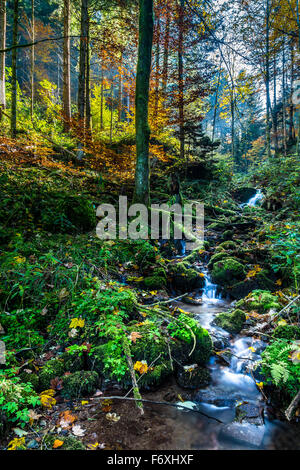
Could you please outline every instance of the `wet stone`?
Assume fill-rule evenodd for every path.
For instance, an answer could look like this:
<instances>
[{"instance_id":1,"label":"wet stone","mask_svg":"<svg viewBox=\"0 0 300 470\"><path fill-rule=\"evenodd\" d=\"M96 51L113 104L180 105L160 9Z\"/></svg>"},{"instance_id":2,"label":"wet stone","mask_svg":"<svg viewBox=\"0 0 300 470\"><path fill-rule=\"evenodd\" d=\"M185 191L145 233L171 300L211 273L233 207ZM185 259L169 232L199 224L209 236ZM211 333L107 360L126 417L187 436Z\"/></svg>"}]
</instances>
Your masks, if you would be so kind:
<instances>
[{"instance_id":1,"label":"wet stone","mask_svg":"<svg viewBox=\"0 0 300 470\"><path fill-rule=\"evenodd\" d=\"M234 440L253 447L260 447L263 441L265 430L265 426L257 426L254 424L248 424L232 423L222 427L219 438L227 440Z\"/></svg>"},{"instance_id":2,"label":"wet stone","mask_svg":"<svg viewBox=\"0 0 300 470\"><path fill-rule=\"evenodd\" d=\"M244 403L236 407L236 417L239 422L244 423L254 424L258 426L262 426L264 424L262 419L261 410L257 405L249 403Z\"/></svg>"}]
</instances>

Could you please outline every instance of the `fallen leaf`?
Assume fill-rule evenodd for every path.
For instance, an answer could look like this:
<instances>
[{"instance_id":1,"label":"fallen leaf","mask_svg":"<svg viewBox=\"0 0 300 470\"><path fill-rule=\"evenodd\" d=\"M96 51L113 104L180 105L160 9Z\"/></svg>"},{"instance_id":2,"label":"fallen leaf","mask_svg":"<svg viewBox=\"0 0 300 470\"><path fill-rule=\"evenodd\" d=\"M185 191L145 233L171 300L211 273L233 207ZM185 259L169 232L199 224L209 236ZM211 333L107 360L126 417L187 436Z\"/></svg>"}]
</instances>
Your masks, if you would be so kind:
<instances>
[{"instance_id":1,"label":"fallen leaf","mask_svg":"<svg viewBox=\"0 0 300 470\"><path fill-rule=\"evenodd\" d=\"M64 443L65 442L58 439L56 439L53 444L53 449L55 449L61 447Z\"/></svg>"},{"instance_id":2,"label":"fallen leaf","mask_svg":"<svg viewBox=\"0 0 300 470\"><path fill-rule=\"evenodd\" d=\"M119 416L115 413L107 413L106 415L106 419L112 422L118 422L120 420L120 416Z\"/></svg>"},{"instance_id":3,"label":"fallen leaf","mask_svg":"<svg viewBox=\"0 0 300 470\"><path fill-rule=\"evenodd\" d=\"M142 336L140 333L136 332L132 332L129 337L130 340L134 343L136 343L136 340L143 337Z\"/></svg>"},{"instance_id":4,"label":"fallen leaf","mask_svg":"<svg viewBox=\"0 0 300 470\"><path fill-rule=\"evenodd\" d=\"M82 428L81 427L80 425L74 425L72 428L72 432L75 436L80 437L84 436L86 431Z\"/></svg>"}]
</instances>

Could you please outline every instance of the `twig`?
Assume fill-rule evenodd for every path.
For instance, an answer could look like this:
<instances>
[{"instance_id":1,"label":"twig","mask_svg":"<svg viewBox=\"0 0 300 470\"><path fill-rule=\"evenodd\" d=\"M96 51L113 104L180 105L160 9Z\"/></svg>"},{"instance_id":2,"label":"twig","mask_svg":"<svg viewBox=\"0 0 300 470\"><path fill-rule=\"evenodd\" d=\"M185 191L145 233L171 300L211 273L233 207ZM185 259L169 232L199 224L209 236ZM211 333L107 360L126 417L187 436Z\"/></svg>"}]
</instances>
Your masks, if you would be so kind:
<instances>
[{"instance_id":1,"label":"twig","mask_svg":"<svg viewBox=\"0 0 300 470\"><path fill-rule=\"evenodd\" d=\"M141 398L142 398L139 389L137 382L134 368L132 360L130 348L129 343L127 339L127 337L125 337L123 343L123 348L127 361L131 376L132 381L134 398L133 399L136 403L136 404L140 411L141 415L143 415L144 411Z\"/></svg>"},{"instance_id":2,"label":"twig","mask_svg":"<svg viewBox=\"0 0 300 470\"><path fill-rule=\"evenodd\" d=\"M147 304L147 307L151 307L157 305L164 305L172 302L188 295L188 293L184 293L186 294L183 294L174 298L170 299L166 301L154 302L156 303L151 304ZM145 305L143 304L139 304L140 307L145 307Z\"/></svg>"},{"instance_id":3,"label":"twig","mask_svg":"<svg viewBox=\"0 0 300 470\"><path fill-rule=\"evenodd\" d=\"M273 317L269 320L268 324L269 324L280 316L282 313L283 312L287 309L296 301L300 298L300 295L299 295L295 298L278 313Z\"/></svg>"},{"instance_id":4,"label":"twig","mask_svg":"<svg viewBox=\"0 0 300 470\"><path fill-rule=\"evenodd\" d=\"M300 402L300 389L297 394L292 401L287 409L286 408L285 415L288 421L291 421L293 413L295 409L298 405Z\"/></svg>"},{"instance_id":5,"label":"twig","mask_svg":"<svg viewBox=\"0 0 300 470\"><path fill-rule=\"evenodd\" d=\"M206 417L207 418L214 420L222 424L224 424L224 422L215 417L208 415L201 411L195 408L196 409L191 409L181 404L164 402L148 400L146 399L140 399L143 403L147 403L152 404L169 406L174 407L181 409L183 408L189 411L195 412L200 414ZM136 399L134 398L125 397L117 396L112 396L108 397L97 397L97 399L102 400L115 400L113 399L121 400L136 401Z\"/></svg>"}]
</instances>

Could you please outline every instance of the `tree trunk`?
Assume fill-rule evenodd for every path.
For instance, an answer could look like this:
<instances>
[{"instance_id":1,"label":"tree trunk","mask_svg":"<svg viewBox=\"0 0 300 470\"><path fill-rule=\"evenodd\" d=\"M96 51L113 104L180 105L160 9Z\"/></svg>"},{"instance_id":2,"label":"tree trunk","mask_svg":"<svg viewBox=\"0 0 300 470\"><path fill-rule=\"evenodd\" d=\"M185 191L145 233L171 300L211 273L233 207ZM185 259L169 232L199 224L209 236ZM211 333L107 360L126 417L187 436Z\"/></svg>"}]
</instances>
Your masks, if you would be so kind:
<instances>
[{"instance_id":1,"label":"tree trunk","mask_svg":"<svg viewBox=\"0 0 300 470\"><path fill-rule=\"evenodd\" d=\"M84 126L85 123L86 96L86 78L87 48L88 26L88 0L81 0L81 27L80 48L79 67L78 90L78 110L79 118L82 122Z\"/></svg>"},{"instance_id":2,"label":"tree trunk","mask_svg":"<svg viewBox=\"0 0 300 470\"><path fill-rule=\"evenodd\" d=\"M34 43L31 47L31 69L30 80L31 102L31 120L33 120L34 108L34 84L35 62L35 48ZM33 44L35 40L35 9L34 0L31 0L31 28L32 32L31 36L32 42Z\"/></svg>"},{"instance_id":3,"label":"tree trunk","mask_svg":"<svg viewBox=\"0 0 300 470\"><path fill-rule=\"evenodd\" d=\"M267 157L270 158L271 154L271 140L270 136L271 132L270 119L271 104L270 99L270 7L269 0L267 0L266 9L266 50L265 71L266 101L266 137Z\"/></svg>"},{"instance_id":4,"label":"tree trunk","mask_svg":"<svg viewBox=\"0 0 300 470\"><path fill-rule=\"evenodd\" d=\"M164 46L163 63L162 84L162 91L165 96L166 93L167 86L168 80L168 67L169 51L170 31L170 13L168 8L167 6L167 11L166 22L164 40Z\"/></svg>"},{"instance_id":5,"label":"tree trunk","mask_svg":"<svg viewBox=\"0 0 300 470\"><path fill-rule=\"evenodd\" d=\"M5 109L6 105L5 79L5 52L0 53L0 122L2 117L2 109ZM5 49L6 45L6 0L0 0L0 49Z\"/></svg>"},{"instance_id":6,"label":"tree trunk","mask_svg":"<svg viewBox=\"0 0 300 470\"><path fill-rule=\"evenodd\" d=\"M142 203L146 205L150 205L149 162L149 147L150 131L148 119L149 91L149 87L151 68L152 47L153 37L153 0L139 0L139 36L138 59L136 79L136 94L135 98L136 120L136 160L135 183L135 191L134 198L135 202Z\"/></svg>"},{"instance_id":7,"label":"tree trunk","mask_svg":"<svg viewBox=\"0 0 300 470\"><path fill-rule=\"evenodd\" d=\"M232 141L231 145L232 149L232 155L233 161L237 164L236 158L235 139L235 103L234 90L232 85L230 101L231 117L231 137Z\"/></svg>"},{"instance_id":8,"label":"tree trunk","mask_svg":"<svg viewBox=\"0 0 300 470\"><path fill-rule=\"evenodd\" d=\"M110 100L110 143L112 143L113 131L113 110L114 112L113 105L113 77L111 83Z\"/></svg>"},{"instance_id":9,"label":"tree trunk","mask_svg":"<svg viewBox=\"0 0 300 470\"><path fill-rule=\"evenodd\" d=\"M63 14L64 18L64 32L63 55L63 104L64 126L64 132L68 132L70 130L71 112L71 96L70 73L70 23L71 19L70 14L70 0L64 0L64 10Z\"/></svg>"},{"instance_id":10,"label":"tree trunk","mask_svg":"<svg viewBox=\"0 0 300 470\"><path fill-rule=\"evenodd\" d=\"M100 111L100 130L102 131L104 127L103 124L103 115L104 97L104 81L103 66L101 66L101 94Z\"/></svg>"},{"instance_id":11,"label":"tree trunk","mask_svg":"<svg viewBox=\"0 0 300 470\"><path fill-rule=\"evenodd\" d=\"M158 105L159 103L159 78L160 58L160 19L158 16L157 21L157 44L155 58L155 95L154 110L154 114L155 130L157 130Z\"/></svg>"},{"instance_id":12,"label":"tree trunk","mask_svg":"<svg viewBox=\"0 0 300 470\"><path fill-rule=\"evenodd\" d=\"M295 141L295 137L294 116L294 106L293 102L294 84L294 51L293 44L292 40L290 44L291 58L291 83L290 96L289 117L289 139L288 139L291 146Z\"/></svg>"},{"instance_id":13,"label":"tree trunk","mask_svg":"<svg viewBox=\"0 0 300 470\"><path fill-rule=\"evenodd\" d=\"M122 120L123 108L123 69L122 71L123 63L123 54L121 51L120 61L119 80L118 99L118 122L121 122Z\"/></svg>"},{"instance_id":14,"label":"tree trunk","mask_svg":"<svg viewBox=\"0 0 300 470\"><path fill-rule=\"evenodd\" d=\"M279 151L278 138L278 120L277 115L278 117L277 104L277 99L276 92L277 94L276 73L276 58L274 58L273 65L273 92L274 90L273 99L273 123L274 137L275 155L277 156Z\"/></svg>"},{"instance_id":15,"label":"tree trunk","mask_svg":"<svg viewBox=\"0 0 300 470\"><path fill-rule=\"evenodd\" d=\"M286 88L285 67L285 43L283 43L282 60L282 109L283 129L283 144L284 154L286 157L287 153L287 136L286 115Z\"/></svg>"},{"instance_id":16,"label":"tree trunk","mask_svg":"<svg viewBox=\"0 0 300 470\"><path fill-rule=\"evenodd\" d=\"M220 69L219 69L217 85L216 92L214 108L213 120L212 131L212 142L214 142L215 133L216 121L217 112L218 104L218 99L220 83L221 75L221 60L220 62Z\"/></svg>"},{"instance_id":17,"label":"tree trunk","mask_svg":"<svg viewBox=\"0 0 300 470\"><path fill-rule=\"evenodd\" d=\"M86 86L86 108L85 112L86 120L86 128L89 132L91 128L91 113L90 92L90 57L89 36L89 16L88 19L87 31L86 52L86 78L85 82Z\"/></svg>"},{"instance_id":18,"label":"tree trunk","mask_svg":"<svg viewBox=\"0 0 300 470\"><path fill-rule=\"evenodd\" d=\"M183 69L183 30L184 4L184 0L180 0L179 13L179 25L178 48L178 77L179 99L178 103L179 107L179 129L180 151L180 158L184 160L185 154L185 143L184 120L184 92Z\"/></svg>"},{"instance_id":19,"label":"tree trunk","mask_svg":"<svg viewBox=\"0 0 300 470\"><path fill-rule=\"evenodd\" d=\"M11 134L13 138L16 137L17 119L17 48L15 47L12 51L12 67L11 90ZM19 0L14 0L14 4L13 27L13 36L12 45L17 47L18 37L18 22L19 4Z\"/></svg>"}]
</instances>

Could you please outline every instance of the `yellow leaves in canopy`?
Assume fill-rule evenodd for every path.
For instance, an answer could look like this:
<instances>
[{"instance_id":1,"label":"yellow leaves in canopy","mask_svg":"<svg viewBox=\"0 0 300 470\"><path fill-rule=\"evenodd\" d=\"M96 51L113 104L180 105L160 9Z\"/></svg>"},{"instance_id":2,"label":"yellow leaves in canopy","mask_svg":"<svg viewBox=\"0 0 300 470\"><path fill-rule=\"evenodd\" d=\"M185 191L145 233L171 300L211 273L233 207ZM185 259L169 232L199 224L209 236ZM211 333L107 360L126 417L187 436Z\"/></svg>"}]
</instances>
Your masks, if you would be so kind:
<instances>
[{"instance_id":1,"label":"yellow leaves in canopy","mask_svg":"<svg viewBox=\"0 0 300 470\"><path fill-rule=\"evenodd\" d=\"M73 318L71 321L70 325L69 326L70 329L76 328L80 327L78 328L83 328L85 324L85 320L81 318Z\"/></svg>"},{"instance_id":2,"label":"yellow leaves in canopy","mask_svg":"<svg viewBox=\"0 0 300 470\"><path fill-rule=\"evenodd\" d=\"M146 361L137 361L134 366L134 370L140 373L141 375L147 373L149 368Z\"/></svg>"},{"instance_id":3,"label":"yellow leaves in canopy","mask_svg":"<svg viewBox=\"0 0 300 470\"><path fill-rule=\"evenodd\" d=\"M16 438L10 441L8 445L7 450L14 450L21 449L25 449L25 437L21 437L23 438Z\"/></svg>"}]
</instances>

